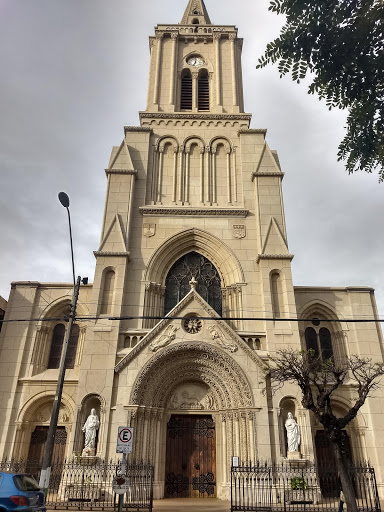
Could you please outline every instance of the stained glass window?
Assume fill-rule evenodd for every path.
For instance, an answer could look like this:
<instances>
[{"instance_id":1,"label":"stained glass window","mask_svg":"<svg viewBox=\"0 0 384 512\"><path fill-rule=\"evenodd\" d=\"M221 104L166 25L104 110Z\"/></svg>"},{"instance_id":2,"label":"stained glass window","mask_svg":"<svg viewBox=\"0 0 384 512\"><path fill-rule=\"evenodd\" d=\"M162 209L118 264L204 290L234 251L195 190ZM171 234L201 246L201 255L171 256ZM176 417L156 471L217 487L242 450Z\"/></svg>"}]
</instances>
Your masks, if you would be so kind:
<instances>
[{"instance_id":1,"label":"stained glass window","mask_svg":"<svg viewBox=\"0 0 384 512\"><path fill-rule=\"evenodd\" d=\"M220 277L216 268L207 258L196 252L190 252L182 257L173 265L169 271L166 279L165 302L164 314L167 314L191 289L189 282L194 278L197 282L196 290L213 309L220 315L222 314L222 305L221 282Z\"/></svg>"}]
</instances>

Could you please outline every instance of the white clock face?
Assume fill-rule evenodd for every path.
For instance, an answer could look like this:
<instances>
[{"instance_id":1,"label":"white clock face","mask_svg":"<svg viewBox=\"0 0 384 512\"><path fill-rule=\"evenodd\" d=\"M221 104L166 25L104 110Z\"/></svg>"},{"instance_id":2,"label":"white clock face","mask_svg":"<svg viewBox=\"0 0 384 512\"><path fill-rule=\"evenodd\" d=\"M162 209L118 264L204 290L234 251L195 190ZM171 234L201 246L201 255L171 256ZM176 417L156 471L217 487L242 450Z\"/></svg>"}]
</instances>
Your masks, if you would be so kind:
<instances>
[{"instance_id":1,"label":"white clock face","mask_svg":"<svg viewBox=\"0 0 384 512\"><path fill-rule=\"evenodd\" d=\"M196 56L192 56L187 59L187 64L194 67L198 67L203 65L204 63L203 59L200 57Z\"/></svg>"}]
</instances>

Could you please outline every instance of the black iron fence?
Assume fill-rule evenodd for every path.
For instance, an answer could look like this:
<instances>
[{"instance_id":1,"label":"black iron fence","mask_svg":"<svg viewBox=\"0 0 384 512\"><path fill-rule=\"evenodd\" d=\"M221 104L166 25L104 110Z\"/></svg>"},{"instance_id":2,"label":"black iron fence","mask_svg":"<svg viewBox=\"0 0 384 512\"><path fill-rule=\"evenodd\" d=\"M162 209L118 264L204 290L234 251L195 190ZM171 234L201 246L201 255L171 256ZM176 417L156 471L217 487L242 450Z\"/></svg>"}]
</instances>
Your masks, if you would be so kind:
<instances>
[{"instance_id":1,"label":"black iron fence","mask_svg":"<svg viewBox=\"0 0 384 512\"><path fill-rule=\"evenodd\" d=\"M53 462L49 488L46 499L47 508L52 509L105 510L104 509L118 509L118 497L113 490L112 486L114 478L121 473L121 461L101 461L96 459L80 457L70 461L58 462ZM152 511L153 505L153 480L154 470L152 465L142 462L127 463L126 472L128 479L128 489L124 496L124 508L126 512L133 510L138 511L145 510ZM0 471L17 472L30 474L39 482L41 467L40 462L8 460L0 461Z\"/></svg>"},{"instance_id":2,"label":"black iron fence","mask_svg":"<svg viewBox=\"0 0 384 512\"><path fill-rule=\"evenodd\" d=\"M231 468L231 511L278 511L333 512L339 509L340 499L340 481L335 467L319 467L299 464L293 460L291 463L285 462L281 464L263 464L259 463L239 466ZM355 491L359 512L380 512L380 504L377 489L374 469L368 464L359 464L350 468L350 472Z\"/></svg>"}]
</instances>

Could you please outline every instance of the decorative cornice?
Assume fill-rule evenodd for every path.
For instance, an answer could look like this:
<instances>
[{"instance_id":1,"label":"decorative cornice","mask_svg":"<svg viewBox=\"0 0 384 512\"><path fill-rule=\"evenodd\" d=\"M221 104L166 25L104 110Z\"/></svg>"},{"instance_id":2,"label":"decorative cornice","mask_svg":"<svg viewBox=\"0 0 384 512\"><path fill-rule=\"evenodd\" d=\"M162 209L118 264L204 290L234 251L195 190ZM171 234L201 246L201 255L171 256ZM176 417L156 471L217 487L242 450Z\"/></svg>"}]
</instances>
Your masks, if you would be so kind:
<instances>
[{"instance_id":1,"label":"decorative cornice","mask_svg":"<svg viewBox=\"0 0 384 512\"><path fill-rule=\"evenodd\" d=\"M270 172L256 171L252 173L252 179L256 177L270 177L268 176L275 177L279 177L283 178L285 174L286 173L276 171L274 172Z\"/></svg>"},{"instance_id":2,"label":"decorative cornice","mask_svg":"<svg viewBox=\"0 0 384 512\"><path fill-rule=\"evenodd\" d=\"M125 126L124 129L124 133L131 132L152 132L152 128L148 127L144 127L140 126L141 127L131 126Z\"/></svg>"},{"instance_id":3,"label":"decorative cornice","mask_svg":"<svg viewBox=\"0 0 384 512\"><path fill-rule=\"evenodd\" d=\"M218 120L242 120L251 121L251 114L220 114L210 113L205 114L199 113L200 114L188 113L169 113L147 112L139 112L140 119L144 118L159 119L195 119Z\"/></svg>"},{"instance_id":4,"label":"decorative cornice","mask_svg":"<svg viewBox=\"0 0 384 512\"><path fill-rule=\"evenodd\" d=\"M123 169L110 169L106 168L105 171L106 175L111 174L124 174L133 175L137 175L138 171L137 170Z\"/></svg>"},{"instance_id":5,"label":"decorative cornice","mask_svg":"<svg viewBox=\"0 0 384 512\"><path fill-rule=\"evenodd\" d=\"M238 135L243 134L262 134L266 135L267 133L267 129L254 129L246 128L242 128L238 130Z\"/></svg>"},{"instance_id":6,"label":"decorative cornice","mask_svg":"<svg viewBox=\"0 0 384 512\"><path fill-rule=\"evenodd\" d=\"M93 251L94 256L97 257L113 256L114 257L125 257L129 258L130 254L128 251L124 252L104 251Z\"/></svg>"},{"instance_id":7,"label":"decorative cornice","mask_svg":"<svg viewBox=\"0 0 384 512\"><path fill-rule=\"evenodd\" d=\"M290 254L259 254L257 258L257 262L258 264L260 260L268 260L283 259L291 261L294 257L294 255Z\"/></svg>"},{"instance_id":8,"label":"decorative cornice","mask_svg":"<svg viewBox=\"0 0 384 512\"><path fill-rule=\"evenodd\" d=\"M145 206L138 209L143 216L157 216L161 215L170 216L204 216L237 217L246 217L250 211L246 209L235 209L213 208L189 208Z\"/></svg>"}]
</instances>

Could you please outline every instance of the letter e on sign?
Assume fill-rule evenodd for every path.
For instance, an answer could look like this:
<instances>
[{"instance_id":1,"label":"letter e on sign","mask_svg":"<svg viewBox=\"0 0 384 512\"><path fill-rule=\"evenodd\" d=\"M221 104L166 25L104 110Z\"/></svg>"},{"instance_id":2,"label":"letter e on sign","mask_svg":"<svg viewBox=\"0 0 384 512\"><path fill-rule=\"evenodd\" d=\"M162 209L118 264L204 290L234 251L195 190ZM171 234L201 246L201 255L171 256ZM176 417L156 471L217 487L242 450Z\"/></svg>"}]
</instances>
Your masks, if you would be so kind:
<instances>
[{"instance_id":1,"label":"letter e on sign","mask_svg":"<svg viewBox=\"0 0 384 512\"><path fill-rule=\"evenodd\" d=\"M118 427L117 444L116 449L116 453L126 453L124 454L132 453L133 435L133 427Z\"/></svg>"}]
</instances>

